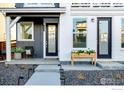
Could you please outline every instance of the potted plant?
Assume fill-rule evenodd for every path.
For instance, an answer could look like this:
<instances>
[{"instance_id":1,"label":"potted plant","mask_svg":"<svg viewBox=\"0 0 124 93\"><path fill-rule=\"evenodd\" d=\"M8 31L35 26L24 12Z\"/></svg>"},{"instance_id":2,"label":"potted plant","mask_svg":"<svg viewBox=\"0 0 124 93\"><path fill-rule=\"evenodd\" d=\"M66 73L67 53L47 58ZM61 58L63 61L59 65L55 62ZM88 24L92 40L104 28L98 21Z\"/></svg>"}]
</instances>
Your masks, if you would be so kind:
<instances>
[{"instance_id":1,"label":"potted plant","mask_svg":"<svg viewBox=\"0 0 124 93\"><path fill-rule=\"evenodd\" d=\"M22 58L22 54L24 51L24 49L20 47L17 47L12 50L14 53L14 59L21 59Z\"/></svg>"}]
</instances>

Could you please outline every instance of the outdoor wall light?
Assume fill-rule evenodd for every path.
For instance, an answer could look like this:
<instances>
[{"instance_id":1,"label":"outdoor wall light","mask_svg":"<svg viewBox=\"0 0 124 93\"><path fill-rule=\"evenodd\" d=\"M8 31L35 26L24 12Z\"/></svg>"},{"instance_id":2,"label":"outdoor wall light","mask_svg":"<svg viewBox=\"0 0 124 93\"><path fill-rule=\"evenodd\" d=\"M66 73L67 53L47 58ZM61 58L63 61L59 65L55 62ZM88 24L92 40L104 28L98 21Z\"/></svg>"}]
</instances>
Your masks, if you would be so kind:
<instances>
[{"instance_id":1,"label":"outdoor wall light","mask_svg":"<svg viewBox=\"0 0 124 93\"><path fill-rule=\"evenodd\" d=\"M91 18L91 22L95 22L95 19L93 18Z\"/></svg>"}]
</instances>

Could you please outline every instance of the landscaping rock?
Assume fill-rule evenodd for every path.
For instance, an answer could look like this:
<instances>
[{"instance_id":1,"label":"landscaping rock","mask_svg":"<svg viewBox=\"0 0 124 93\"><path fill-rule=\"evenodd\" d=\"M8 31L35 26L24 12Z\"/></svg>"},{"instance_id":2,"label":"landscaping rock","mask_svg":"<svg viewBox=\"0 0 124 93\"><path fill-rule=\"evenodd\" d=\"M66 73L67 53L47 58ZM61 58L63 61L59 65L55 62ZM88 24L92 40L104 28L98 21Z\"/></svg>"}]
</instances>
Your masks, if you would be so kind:
<instances>
[{"instance_id":1,"label":"landscaping rock","mask_svg":"<svg viewBox=\"0 0 124 93\"><path fill-rule=\"evenodd\" d=\"M18 80L19 76L23 76L25 78L20 81L20 85L23 85L27 82L28 78L28 70L29 68L33 68L33 65L31 65L27 64L29 65L25 64L27 65L22 64L24 65L19 64L17 65L13 64L9 65L10 64L6 65L5 63L0 63L0 85L18 85ZM30 76L34 73L32 72Z\"/></svg>"}]
</instances>

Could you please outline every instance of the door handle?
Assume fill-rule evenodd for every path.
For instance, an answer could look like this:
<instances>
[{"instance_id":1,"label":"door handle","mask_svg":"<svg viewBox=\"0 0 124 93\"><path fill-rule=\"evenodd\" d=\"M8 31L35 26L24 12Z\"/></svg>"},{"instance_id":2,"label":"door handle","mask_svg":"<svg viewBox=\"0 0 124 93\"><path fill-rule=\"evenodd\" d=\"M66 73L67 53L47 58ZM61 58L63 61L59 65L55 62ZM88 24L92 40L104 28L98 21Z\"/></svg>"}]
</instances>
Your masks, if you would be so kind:
<instances>
[{"instance_id":1,"label":"door handle","mask_svg":"<svg viewBox=\"0 0 124 93\"><path fill-rule=\"evenodd\" d=\"M46 42L46 48L47 46L47 40Z\"/></svg>"}]
</instances>

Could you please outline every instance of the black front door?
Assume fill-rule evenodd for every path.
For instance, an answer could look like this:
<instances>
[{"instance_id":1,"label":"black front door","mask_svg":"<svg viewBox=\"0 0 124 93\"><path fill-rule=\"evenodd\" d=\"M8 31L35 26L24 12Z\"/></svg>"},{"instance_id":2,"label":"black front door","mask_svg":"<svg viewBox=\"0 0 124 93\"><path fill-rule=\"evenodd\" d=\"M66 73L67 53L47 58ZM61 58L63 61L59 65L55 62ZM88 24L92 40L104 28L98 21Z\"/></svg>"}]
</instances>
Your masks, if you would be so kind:
<instances>
[{"instance_id":1,"label":"black front door","mask_svg":"<svg viewBox=\"0 0 124 93\"><path fill-rule=\"evenodd\" d=\"M46 56L58 56L58 24L56 23L47 23L46 26Z\"/></svg>"},{"instance_id":2,"label":"black front door","mask_svg":"<svg viewBox=\"0 0 124 93\"><path fill-rule=\"evenodd\" d=\"M97 37L97 58L111 58L111 54L112 50L111 47L112 49L111 41L112 43L112 39L110 38L112 38L111 34L112 36L111 22L111 17L98 17L97 20L97 32L98 30Z\"/></svg>"}]
</instances>

